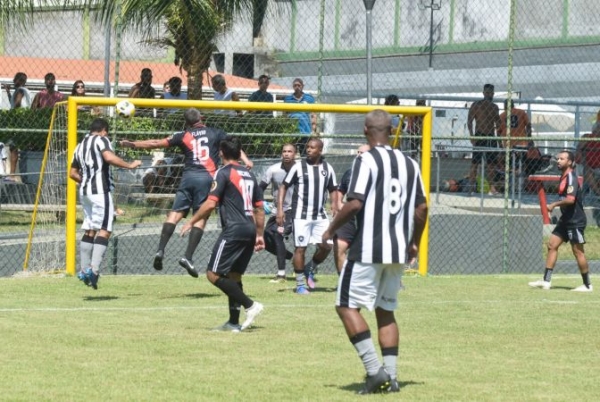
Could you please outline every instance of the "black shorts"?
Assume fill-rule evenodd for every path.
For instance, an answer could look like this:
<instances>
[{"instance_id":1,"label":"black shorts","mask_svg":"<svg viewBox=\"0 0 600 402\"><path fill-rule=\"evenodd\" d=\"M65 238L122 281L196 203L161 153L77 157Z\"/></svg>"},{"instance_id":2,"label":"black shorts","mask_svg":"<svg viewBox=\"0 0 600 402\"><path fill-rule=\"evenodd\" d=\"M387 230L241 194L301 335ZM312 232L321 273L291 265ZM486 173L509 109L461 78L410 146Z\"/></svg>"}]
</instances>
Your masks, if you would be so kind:
<instances>
[{"instance_id":1,"label":"black shorts","mask_svg":"<svg viewBox=\"0 0 600 402\"><path fill-rule=\"evenodd\" d=\"M221 276L226 276L231 272L235 272L240 274L244 274L251 258L254 252L255 238L241 240L237 239L228 239L226 234L222 233L217 240L213 248L207 269Z\"/></svg>"},{"instance_id":2,"label":"black shorts","mask_svg":"<svg viewBox=\"0 0 600 402\"><path fill-rule=\"evenodd\" d=\"M183 212L185 218L191 208L194 213L198 210L201 204L206 201L210 190L213 179L208 173L202 174L189 174L182 177L181 183L176 193L174 203L173 201L172 210L178 212Z\"/></svg>"},{"instance_id":3,"label":"black shorts","mask_svg":"<svg viewBox=\"0 0 600 402\"><path fill-rule=\"evenodd\" d=\"M585 227L572 228L568 228L564 223L559 220L552 233L552 234L557 236L561 238L565 242L569 242L572 244L586 244L584 235Z\"/></svg>"},{"instance_id":4,"label":"black shorts","mask_svg":"<svg viewBox=\"0 0 600 402\"><path fill-rule=\"evenodd\" d=\"M502 153L498 151L494 151L494 149L498 149L499 142L496 140L475 140L473 146L476 148L492 148L488 150L473 151L472 156L472 164L480 164L484 157L487 163L494 163ZM488 136L481 134L477 134L474 136Z\"/></svg>"},{"instance_id":5,"label":"black shorts","mask_svg":"<svg viewBox=\"0 0 600 402\"><path fill-rule=\"evenodd\" d=\"M284 230L282 236L287 237L292 233L293 229L293 218L292 211L289 210L285 212ZM268 220L265 226L265 232L268 231L272 233L278 233L278 226L276 220L276 216L271 216Z\"/></svg>"},{"instance_id":6,"label":"black shorts","mask_svg":"<svg viewBox=\"0 0 600 402\"><path fill-rule=\"evenodd\" d=\"M351 244L354 239L356 235L357 230L354 219L345 224L336 231L334 236L334 240L341 240Z\"/></svg>"}]
</instances>

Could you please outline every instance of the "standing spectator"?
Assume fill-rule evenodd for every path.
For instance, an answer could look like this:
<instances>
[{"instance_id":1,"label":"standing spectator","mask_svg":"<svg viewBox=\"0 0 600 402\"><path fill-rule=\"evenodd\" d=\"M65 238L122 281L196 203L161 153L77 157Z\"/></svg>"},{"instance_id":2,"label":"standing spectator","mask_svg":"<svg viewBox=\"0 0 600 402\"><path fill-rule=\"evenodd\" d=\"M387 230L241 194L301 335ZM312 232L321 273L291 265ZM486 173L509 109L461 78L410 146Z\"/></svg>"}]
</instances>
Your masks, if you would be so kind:
<instances>
[{"instance_id":1,"label":"standing spectator","mask_svg":"<svg viewBox=\"0 0 600 402\"><path fill-rule=\"evenodd\" d=\"M391 128L391 119L389 114L381 110L374 110L366 115L364 131L371 149L355 159L352 169L352 177L347 196L347 202L323 235L323 240L329 240L340 227L355 216L357 220L357 232L338 282L336 310L345 328L348 337L362 361L367 373L366 382L359 394L368 394L382 391L399 392L399 385L396 378L399 332L394 314L404 266L415 259L426 222L428 209L418 164L414 161L388 145ZM384 364L379 361L368 324L360 312L361 307L376 312L379 342Z\"/></svg>"},{"instance_id":2,"label":"standing spectator","mask_svg":"<svg viewBox=\"0 0 600 402\"><path fill-rule=\"evenodd\" d=\"M144 68L141 70L140 81L133 85L129 92L128 97L131 98L145 98L152 99L156 97L156 92L152 85L153 74L151 68Z\"/></svg>"},{"instance_id":3,"label":"standing spectator","mask_svg":"<svg viewBox=\"0 0 600 402\"><path fill-rule=\"evenodd\" d=\"M248 102L262 102L273 103L274 99L273 95L267 91L270 84L270 80L269 76L263 74L259 76L258 81L259 90L252 93L248 99ZM270 111L251 111L252 115L263 117L273 117L273 113Z\"/></svg>"},{"instance_id":4,"label":"standing spectator","mask_svg":"<svg viewBox=\"0 0 600 402\"><path fill-rule=\"evenodd\" d=\"M495 137L501 125L498 106L493 102L494 92L494 86L491 84L485 84L483 90L483 99L473 103L468 112L467 127L472 138L471 142L474 147L469 178L471 185L471 193L476 188L475 184L479 166L484 158L486 162L486 174L490 183L493 182L493 176L495 173L496 163L499 156L498 149L499 145L497 141L492 139L478 140L477 137ZM490 194L496 194L497 190L491 185L490 190ZM479 148L487 148L491 150L490 152L484 152ZM475 122L475 130L472 122Z\"/></svg>"},{"instance_id":5,"label":"standing spectator","mask_svg":"<svg viewBox=\"0 0 600 402\"><path fill-rule=\"evenodd\" d=\"M120 142L121 146L129 148L149 149L178 147L185 157L184 168L180 184L173 203L172 208L163 224L157 252L155 255L153 265L155 270L162 270L165 247L172 236L179 221L188 215L190 209L195 213L206 200L219 162L219 143L226 138L225 132L219 129L207 127L202 123L200 111L194 108L189 108L183 114L185 122L186 130L172 135L165 139L134 141L124 140ZM191 231L184 257L179 260L179 264L193 277L199 277L193 265L193 254L202 238L207 219L198 219ZM241 156L246 165L252 165L242 150Z\"/></svg>"},{"instance_id":6,"label":"standing spectator","mask_svg":"<svg viewBox=\"0 0 600 402\"><path fill-rule=\"evenodd\" d=\"M303 156L305 152L304 148L309 139L311 133L316 133L317 125L316 116L314 113L300 112L290 112L289 116L298 120L298 129L303 138L297 143L298 152ZM303 92L304 84L302 79L296 78L293 82L293 86L294 92L284 98L284 103L310 104L314 104L315 100L312 95Z\"/></svg>"},{"instance_id":7,"label":"standing spectator","mask_svg":"<svg viewBox=\"0 0 600 402\"><path fill-rule=\"evenodd\" d=\"M8 154L7 148L4 143L0 142L0 180L4 180L4 176L8 173L7 170L7 165L6 165L8 158L9 152Z\"/></svg>"},{"instance_id":8,"label":"standing spectator","mask_svg":"<svg viewBox=\"0 0 600 402\"><path fill-rule=\"evenodd\" d=\"M26 74L22 72L19 72L14 75L13 81L14 89L11 94L11 89L10 84L5 84L5 89L7 93L10 103L11 109L25 108L29 108L31 105L31 96L29 91L25 86L28 78Z\"/></svg>"},{"instance_id":9,"label":"standing spectator","mask_svg":"<svg viewBox=\"0 0 600 402\"><path fill-rule=\"evenodd\" d=\"M400 101L397 95L391 94L387 96L386 97L384 101L384 105L389 106L398 106L400 105ZM391 120L392 128L394 135L399 126L401 121L401 116L399 115L393 115ZM402 130L402 127L399 128Z\"/></svg>"},{"instance_id":10,"label":"standing spectator","mask_svg":"<svg viewBox=\"0 0 600 402\"><path fill-rule=\"evenodd\" d=\"M285 209L284 204L289 187L294 186L292 200L293 229L295 248L293 264L296 275L296 293L302 295L310 294L304 283L311 289L316 288L314 275L318 265L326 259L332 247L320 238L330 222L324 209L328 191L331 196L332 211L335 216L338 204L336 176L332 166L322 158L323 142L316 138L311 138L307 144L306 151L307 155L305 159L296 162L286 176L279 188L277 203L277 223L280 227L285 225ZM317 248L310 262L305 265L305 252L309 243L317 244Z\"/></svg>"},{"instance_id":11,"label":"standing spectator","mask_svg":"<svg viewBox=\"0 0 600 402\"><path fill-rule=\"evenodd\" d=\"M109 165L129 169L135 169L141 165L141 160L136 160L130 163L126 162L114 154L111 144L107 137L109 125L105 119L97 118L92 123L90 127L90 133L76 146L70 169L69 177L79 184L79 194L84 213L82 228L85 232L80 242L80 265L81 269L77 277L87 285L97 289L101 263L107 248L112 229L113 219L115 213L112 195L111 193L114 186L112 175L109 169Z\"/></svg>"},{"instance_id":12,"label":"standing spectator","mask_svg":"<svg viewBox=\"0 0 600 402\"><path fill-rule=\"evenodd\" d=\"M523 138L521 139L503 140L502 145L510 149L515 152L516 163L517 167L521 164L525 162L528 150L530 146L532 130L529 117L525 111L514 107L513 101L506 99L504 102L504 111L500 116L500 126L498 130L498 136L506 138L508 133L507 126L507 120L508 110L510 110L510 137ZM525 166L522 166L523 170L527 170Z\"/></svg>"},{"instance_id":13,"label":"standing spectator","mask_svg":"<svg viewBox=\"0 0 600 402\"><path fill-rule=\"evenodd\" d=\"M557 154L557 166L561 173L561 177L558 189L559 200L547 205L548 214L552 212L554 208L559 207L561 211L561 216L550 237L547 248L546 268L542 280L530 282L528 286L550 290L552 274L557 260L559 247L564 242L570 242L572 251L575 258L583 280L583 284L571 290L578 292L593 292L593 287L590 281L589 268L584 249L585 240L584 236L587 220L583 207L582 191L579 185L577 174L573 168L574 156L572 152L564 150Z\"/></svg>"},{"instance_id":14,"label":"standing spectator","mask_svg":"<svg viewBox=\"0 0 600 402\"><path fill-rule=\"evenodd\" d=\"M175 76L170 78L168 82L169 84L169 92L165 92L162 96L164 99L177 100L188 100L188 93L182 90L182 78ZM168 109L168 113L174 113L181 109Z\"/></svg>"},{"instance_id":15,"label":"standing spectator","mask_svg":"<svg viewBox=\"0 0 600 402\"><path fill-rule=\"evenodd\" d=\"M582 139L595 139L591 141L579 141L576 152L576 163L583 165L583 172L585 187L593 192L596 196L600 196L600 185L597 179L596 174L600 168L600 125L597 121L592 127L592 133L582 135Z\"/></svg>"},{"instance_id":16,"label":"standing spectator","mask_svg":"<svg viewBox=\"0 0 600 402\"><path fill-rule=\"evenodd\" d=\"M219 153L225 165L218 170L208 198L181 230L182 235L193 229L195 223L207 219L219 204L222 231L213 248L206 274L208 280L228 296L229 320L217 330L236 332L244 330L250 326L263 309L262 304L249 298L243 291L242 277L254 252L264 249L263 229L264 225L263 195L253 174L237 162L241 156L241 145L237 138L229 137L219 144ZM238 325L241 305L245 308L246 318L242 325Z\"/></svg>"},{"instance_id":17,"label":"standing spectator","mask_svg":"<svg viewBox=\"0 0 600 402\"><path fill-rule=\"evenodd\" d=\"M411 152L412 155L417 154L421 148L422 139L423 131L423 116L409 116L407 119L406 129L406 133L410 136L407 140L403 151ZM415 106L426 106L426 102L423 98L415 101Z\"/></svg>"},{"instance_id":18,"label":"standing spectator","mask_svg":"<svg viewBox=\"0 0 600 402\"><path fill-rule=\"evenodd\" d=\"M28 76L24 72L19 72L14 75L13 81L14 89L11 94L11 89L9 84L4 85L9 99L11 109L30 108L32 102L30 93L26 86ZM7 146L9 151L9 164L8 166L9 170L5 173L9 173L13 175L17 173L17 169L19 157L19 150L12 140L4 145ZM13 176L14 179L20 181L20 177Z\"/></svg>"},{"instance_id":19,"label":"standing spectator","mask_svg":"<svg viewBox=\"0 0 600 402\"><path fill-rule=\"evenodd\" d=\"M34 98L30 109L52 108L56 103L64 100L64 95L60 92L56 90L56 81L54 73L47 73L44 79L46 88L37 93Z\"/></svg>"},{"instance_id":20,"label":"standing spectator","mask_svg":"<svg viewBox=\"0 0 600 402\"><path fill-rule=\"evenodd\" d=\"M336 231L333 240L333 247L335 264L338 275L340 274L346 259L346 253L356 234L356 224L355 219L351 219ZM347 193L349 187L352 170L350 167L343 175L337 190L339 203L338 210L340 210L343 206L343 201L344 197ZM366 144L360 146L357 151L357 156L360 156L361 154L370 150L370 146Z\"/></svg>"},{"instance_id":21,"label":"standing spectator","mask_svg":"<svg viewBox=\"0 0 600 402\"><path fill-rule=\"evenodd\" d=\"M214 101L239 101L239 96L236 92L232 90L227 88L226 80L223 75L219 74L213 76L211 80L213 91L214 89ZM213 112L219 114L224 114L232 116L241 115L242 111L218 109Z\"/></svg>"},{"instance_id":22,"label":"standing spectator","mask_svg":"<svg viewBox=\"0 0 600 402\"><path fill-rule=\"evenodd\" d=\"M276 276L269 281L272 283L285 283L286 279L286 260L292 259L293 254L286 249L284 237L292 233L292 191L287 191L283 204L285 219L284 226L279 226L276 219L277 209L273 212L266 225L264 237L266 250L277 257L277 266L278 270ZM292 144L283 144L281 161L274 164L268 167L259 185L263 191L270 185L274 202L277 204L279 188L287 174L295 163L296 147Z\"/></svg>"}]
</instances>

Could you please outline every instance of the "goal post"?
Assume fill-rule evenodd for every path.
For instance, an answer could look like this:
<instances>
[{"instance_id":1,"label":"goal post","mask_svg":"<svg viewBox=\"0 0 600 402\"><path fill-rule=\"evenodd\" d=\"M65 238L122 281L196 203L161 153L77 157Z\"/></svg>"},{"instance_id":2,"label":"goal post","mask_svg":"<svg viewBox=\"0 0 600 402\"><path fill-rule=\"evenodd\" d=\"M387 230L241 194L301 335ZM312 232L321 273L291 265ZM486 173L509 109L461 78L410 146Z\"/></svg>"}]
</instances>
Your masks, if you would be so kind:
<instances>
[{"instance_id":1,"label":"goal post","mask_svg":"<svg viewBox=\"0 0 600 402\"><path fill-rule=\"evenodd\" d=\"M181 100L145 99L127 99L138 108L183 109L194 107L200 110L217 110L281 112L287 113L294 112L308 112L326 114L365 114L376 109L382 109L394 115L413 116L423 116L423 127L421 153L421 170L428 204L430 198L431 166L431 147L432 113L431 107L419 106L395 106L344 104L292 104L282 103L236 102ZM66 270L68 274L75 275L76 268L77 229L76 225L77 211L77 193L76 182L67 179L66 192ZM67 127L67 160L70 164L70 158L77 144L78 128L78 106L101 107L114 107L122 98L78 97L69 97L67 103L68 118ZM418 270L421 275L427 275L429 228L429 223L427 223L421 242L418 261ZM341 177L341 172L337 174Z\"/></svg>"}]
</instances>

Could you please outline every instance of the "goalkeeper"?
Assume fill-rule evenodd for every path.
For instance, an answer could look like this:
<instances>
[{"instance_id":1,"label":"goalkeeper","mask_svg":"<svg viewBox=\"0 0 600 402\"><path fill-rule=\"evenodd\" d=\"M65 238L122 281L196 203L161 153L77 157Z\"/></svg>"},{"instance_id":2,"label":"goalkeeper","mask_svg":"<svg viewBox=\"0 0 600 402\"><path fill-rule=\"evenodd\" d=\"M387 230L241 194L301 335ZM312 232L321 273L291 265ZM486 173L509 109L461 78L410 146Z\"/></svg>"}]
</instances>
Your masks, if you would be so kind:
<instances>
[{"instance_id":1,"label":"goalkeeper","mask_svg":"<svg viewBox=\"0 0 600 402\"><path fill-rule=\"evenodd\" d=\"M177 224L181 219L185 218L191 209L195 213L207 198L219 161L219 143L226 138L226 133L219 129L205 126L202 122L202 117L200 111L194 108L189 108L183 113L186 130L172 135L164 139L135 141L125 140L120 141L120 145L127 148L150 149L178 147L185 158L183 173L171 210L168 214L162 228L157 251L154 257L153 268L159 271L163 269L163 259L166 246L173 234ZM193 265L193 254L203 236L207 218L197 221L191 230L184 257L179 259L179 264L193 277L197 278L198 274ZM241 158L249 169L253 166L243 151Z\"/></svg>"}]
</instances>

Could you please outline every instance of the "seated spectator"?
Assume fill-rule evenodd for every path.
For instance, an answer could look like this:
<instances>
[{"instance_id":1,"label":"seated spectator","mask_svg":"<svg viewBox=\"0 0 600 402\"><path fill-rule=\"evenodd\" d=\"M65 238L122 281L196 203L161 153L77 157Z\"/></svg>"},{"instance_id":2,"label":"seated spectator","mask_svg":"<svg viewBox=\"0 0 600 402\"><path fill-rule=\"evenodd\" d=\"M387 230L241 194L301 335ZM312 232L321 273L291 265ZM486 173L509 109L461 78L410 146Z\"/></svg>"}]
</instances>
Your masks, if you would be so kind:
<instances>
[{"instance_id":1,"label":"seated spectator","mask_svg":"<svg viewBox=\"0 0 600 402\"><path fill-rule=\"evenodd\" d=\"M597 195L600 195L600 186L596 177L596 173L600 173L600 125L595 124L592 133L583 135L582 138L598 138L598 140L588 141L580 141L576 151L576 162L583 165L584 184Z\"/></svg>"},{"instance_id":2,"label":"seated spectator","mask_svg":"<svg viewBox=\"0 0 600 402\"><path fill-rule=\"evenodd\" d=\"M142 180L145 193L150 193L154 194L161 193L166 194L175 193L180 183L183 170L184 157L182 155L178 155L172 158L168 157L155 162L152 167L148 169L144 172Z\"/></svg>"},{"instance_id":3,"label":"seated spectator","mask_svg":"<svg viewBox=\"0 0 600 402\"><path fill-rule=\"evenodd\" d=\"M131 98L143 98L152 99L156 97L156 93L154 88L152 86L152 77L153 79L152 69L147 68L142 69L139 82L133 85L129 92L128 97Z\"/></svg>"},{"instance_id":4,"label":"seated spectator","mask_svg":"<svg viewBox=\"0 0 600 402\"><path fill-rule=\"evenodd\" d=\"M160 98L163 99L164 99L165 94L170 92L170 86L169 81L165 81L163 85L163 93Z\"/></svg>"},{"instance_id":5,"label":"seated spectator","mask_svg":"<svg viewBox=\"0 0 600 402\"><path fill-rule=\"evenodd\" d=\"M239 96L236 92L232 90L227 88L226 81L222 74L218 74L213 76L211 80L212 87L214 91L214 101L239 101ZM241 115L243 111L228 110L220 109L218 110L214 110L214 113L219 114L223 114L232 116Z\"/></svg>"},{"instance_id":6,"label":"seated spectator","mask_svg":"<svg viewBox=\"0 0 600 402\"><path fill-rule=\"evenodd\" d=\"M64 100L65 99L64 95L60 92L56 90L56 79L54 73L47 73L44 78L46 88L37 93L34 98L30 109L52 108L56 103Z\"/></svg>"},{"instance_id":7,"label":"seated spectator","mask_svg":"<svg viewBox=\"0 0 600 402\"><path fill-rule=\"evenodd\" d=\"M81 80L76 80L73 85L70 97L71 96L76 96L81 97L86 96L86 90L84 82ZM99 107L95 107L83 105L78 105L78 111L84 111L89 112L93 115L100 115L101 111Z\"/></svg>"},{"instance_id":8,"label":"seated spectator","mask_svg":"<svg viewBox=\"0 0 600 402\"><path fill-rule=\"evenodd\" d=\"M497 132L498 136L506 138L508 134L510 134L510 138L516 137L521 139L503 140L502 144L505 149L507 147L515 152L515 161L518 168L521 163L523 171L528 169L524 164L530 145L530 141L532 130L528 114L523 110L514 107L514 103L510 100L506 99L504 102L504 112L500 114L500 125ZM510 133L507 128L507 116L510 107Z\"/></svg>"},{"instance_id":9,"label":"seated spectator","mask_svg":"<svg viewBox=\"0 0 600 402\"><path fill-rule=\"evenodd\" d=\"M11 89L10 84L5 84L4 86L8 96L10 103L11 109L25 108L29 108L31 105L31 96L29 91L26 87L27 79L28 78L26 74L22 72L15 73L13 80L14 89L11 94Z\"/></svg>"}]
</instances>

